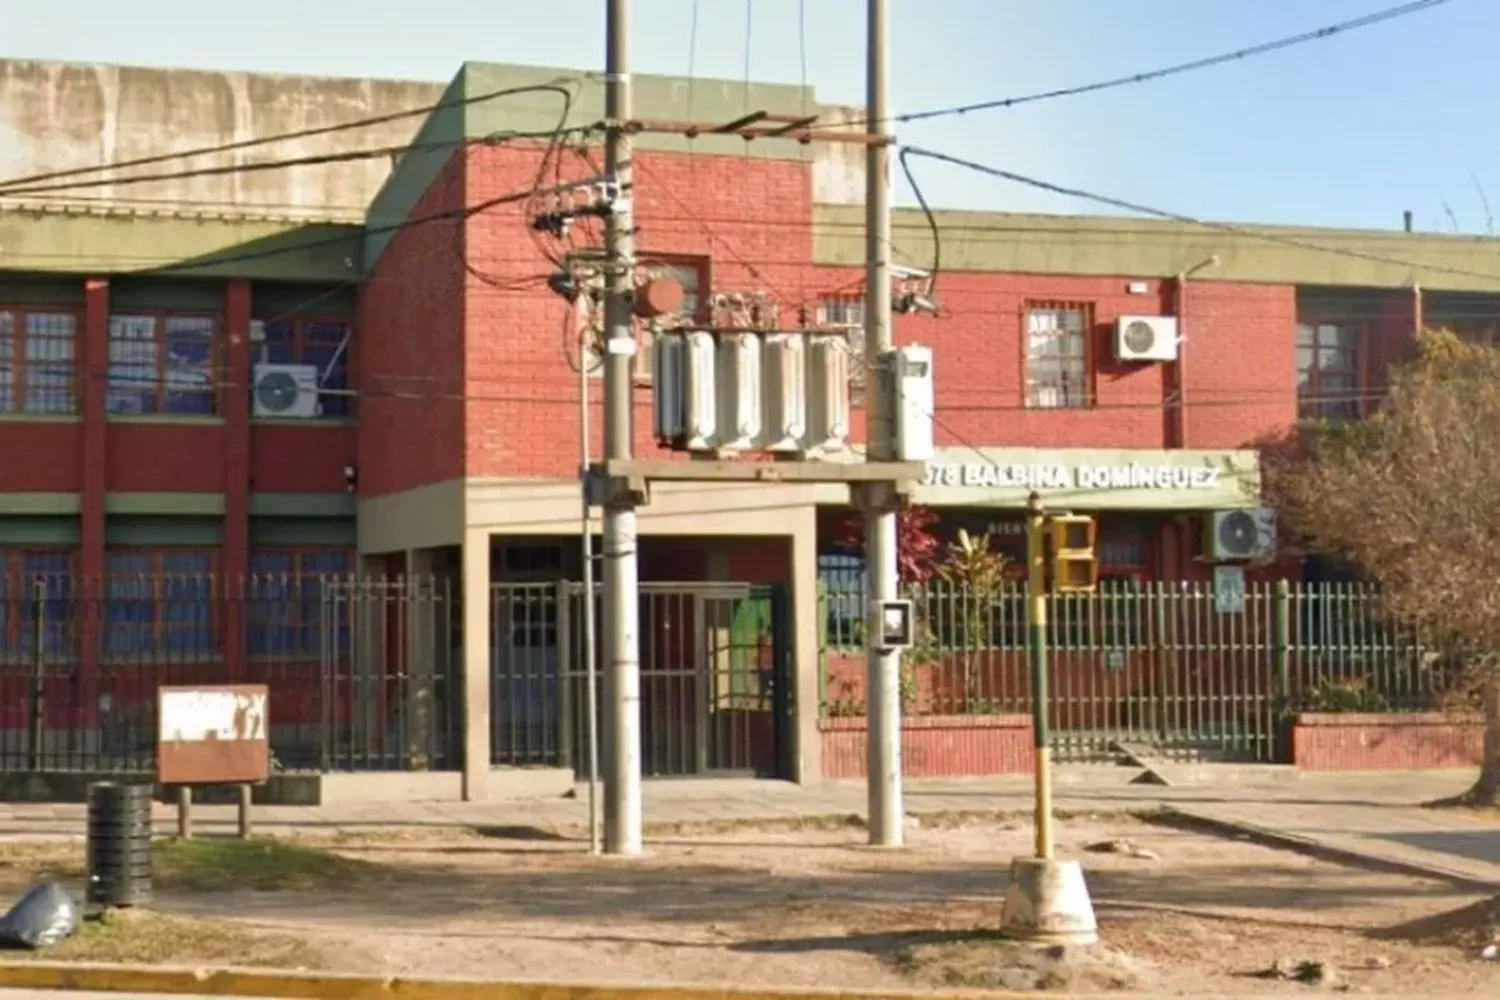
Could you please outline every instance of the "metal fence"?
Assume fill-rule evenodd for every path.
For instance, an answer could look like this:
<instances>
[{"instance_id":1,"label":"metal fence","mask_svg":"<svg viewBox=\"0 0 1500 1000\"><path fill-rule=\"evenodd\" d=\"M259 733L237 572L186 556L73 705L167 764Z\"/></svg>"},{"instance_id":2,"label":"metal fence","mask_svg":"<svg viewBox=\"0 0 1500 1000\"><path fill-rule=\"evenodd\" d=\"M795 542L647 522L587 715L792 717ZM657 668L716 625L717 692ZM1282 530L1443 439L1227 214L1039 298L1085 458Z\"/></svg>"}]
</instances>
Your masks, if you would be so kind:
<instances>
[{"instance_id":1,"label":"metal fence","mask_svg":"<svg viewBox=\"0 0 1500 1000\"><path fill-rule=\"evenodd\" d=\"M640 679L643 773L648 776L739 775L785 776L786 722L790 711L788 635L784 588L730 583L642 583L639 602ZM567 583L501 583L492 587L492 764L508 766L559 766L587 773L589 744L587 659L585 655L584 586ZM600 589L594 589L598 732L602 739L606 685Z\"/></svg>"},{"instance_id":2,"label":"metal fence","mask_svg":"<svg viewBox=\"0 0 1500 1000\"><path fill-rule=\"evenodd\" d=\"M1271 761L1284 756L1282 721L1297 710L1397 712L1432 709L1442 685L1437 658L1416 633L1384 614L1376 588L1355 584L1258 584L1227 594L1206 583L1108 584L1097 593L1048 597L1050 709L1056 752L1067 759L1103 759L1126 743L1178 756ZM985 595L944 583L907 586L919 620L919 645L904 659L903 700L907 714L955 716L1031 712L1025 585L1016 584ZM829 716L864 714L863 597L850 588L823 594L822 711Z\"/></svg>"},{"instance_id":3,"label":"metal fence","mask_svg":"<svg viewBox=\"0 0 1500 1000\"><path fill-rule=\"evenodd\" d=\"M220 575L120 576L91 580L61 575L0 580L0 771L149 772L155 765L157 687L171 684L264 683L269 687L273 767L283 771L324 771L445 769L457 766L459 735L455 596L447 579L346 577L321 575L231 578Z\"/></svg>"}]
</instances>

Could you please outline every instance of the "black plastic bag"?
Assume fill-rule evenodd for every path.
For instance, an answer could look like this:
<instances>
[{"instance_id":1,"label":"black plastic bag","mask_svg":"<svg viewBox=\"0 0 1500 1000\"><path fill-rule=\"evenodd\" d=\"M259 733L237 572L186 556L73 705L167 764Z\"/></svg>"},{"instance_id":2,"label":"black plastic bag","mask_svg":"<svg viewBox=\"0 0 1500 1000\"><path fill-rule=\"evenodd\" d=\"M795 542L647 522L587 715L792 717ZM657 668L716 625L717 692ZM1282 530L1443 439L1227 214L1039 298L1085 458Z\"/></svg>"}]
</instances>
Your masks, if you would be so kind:
<instances>
[{"instance_id":1,"label":"black plastic bag","mask_svg":"<svg viewBox=\"0 0 1500 1000\"><path fill-rule=\"evenodd\" d=\"M0 947L21 948L36 950L50 947L73 935L79 929L81 914L78 904L65 889L53 882L45 882L31 887L0 920Z\"/></svg>"}]
</instances>

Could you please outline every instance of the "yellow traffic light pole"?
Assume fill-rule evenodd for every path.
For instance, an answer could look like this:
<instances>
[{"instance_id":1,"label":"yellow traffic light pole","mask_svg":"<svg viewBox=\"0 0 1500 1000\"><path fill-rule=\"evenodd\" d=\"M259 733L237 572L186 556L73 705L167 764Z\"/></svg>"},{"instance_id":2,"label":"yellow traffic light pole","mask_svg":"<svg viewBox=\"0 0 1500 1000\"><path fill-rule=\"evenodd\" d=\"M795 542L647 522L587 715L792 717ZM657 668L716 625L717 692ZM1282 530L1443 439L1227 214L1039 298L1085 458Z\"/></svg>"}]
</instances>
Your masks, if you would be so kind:
<instances>
[{"instance_id":1,"label":"yellow traffic light pole","mask_svg":"<svg viewBox=\"0 0 1500 1000\"><path fill-rule=\"evenodd\" d=\"M1027 533L1029 654L1035 758L1035 812L1036 858L1047 861L1052 860L1054 848L1052 825L1052 793L1050 751L1047 632L1046 514L1039 494L1033 492L1028 499Z\"/></svg>"}]
</instances>

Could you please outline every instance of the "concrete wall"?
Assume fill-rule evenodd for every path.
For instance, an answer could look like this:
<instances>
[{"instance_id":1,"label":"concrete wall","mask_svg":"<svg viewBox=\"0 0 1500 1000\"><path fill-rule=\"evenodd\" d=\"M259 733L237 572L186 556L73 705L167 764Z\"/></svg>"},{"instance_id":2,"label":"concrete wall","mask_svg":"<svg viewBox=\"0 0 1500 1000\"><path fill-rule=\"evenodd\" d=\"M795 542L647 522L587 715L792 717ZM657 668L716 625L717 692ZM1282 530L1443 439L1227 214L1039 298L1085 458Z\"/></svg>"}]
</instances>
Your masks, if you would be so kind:
<instances>
[{"instance_id":1,"label":"concrete wall","mask_svg":"<svg viewBox=\"0 0 1500 1000\"><path fill-rule=\"evenodd\" d=\"M0 179L93 166L341 123L432 105L443 91L440 84L6 60L0 60ZM298 215L360 217L392 170L387 158L260 172L256 171L137 185L120 184L27 196L143 206L250 207ZM263 146L226 154L137 168L140 173L244 164L409 143L426 117L419 115L365 129Z\"/></svg>"}]
</instances>

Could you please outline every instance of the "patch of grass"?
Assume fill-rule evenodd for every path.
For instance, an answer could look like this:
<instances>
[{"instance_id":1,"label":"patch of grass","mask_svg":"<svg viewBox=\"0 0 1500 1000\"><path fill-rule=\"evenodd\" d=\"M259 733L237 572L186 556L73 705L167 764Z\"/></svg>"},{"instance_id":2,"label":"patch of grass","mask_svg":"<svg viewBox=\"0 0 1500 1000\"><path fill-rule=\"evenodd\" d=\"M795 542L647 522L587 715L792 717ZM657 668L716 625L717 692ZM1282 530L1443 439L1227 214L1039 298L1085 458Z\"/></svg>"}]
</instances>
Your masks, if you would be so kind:
<instances>
[{"instance_id":1,"label":"patch of grass","mask_svg":"<svg viewBox=\"0 0 1500 1000\"><path fill-rule=\"evenodd\" d=\"M390 878L391 871L373 862L345 857L319 847L281 840L202 837L188 840L158 839L152 845L153 883L161 888L208 892L236 889L263 891L313 891L333 889L355 892ZM75 883L86 878L85 844L75 843L22 843L0 846L0 887L22 887L46 878Z\"/></svg>"},{"instance_id":2,"label":"patch of grass","mask_svg":"<svg viewBox=\"0 0 1500 1000\"><path fill-rule=\"evenodd\" d=\"M201 964L292 969L325 969L326 961L318 950L301 938L244 927L227 922L173 916L146 910L109 911L102 917L86 920L76 935L54 947L38 951L0 951L4 960L74 961L81 962L161 964Z\"/></svg>"},{"instance_id":3,"label":"patch of grass","mask_svg":"<svg viewBox=\"0 0 1500 1000\"><path fill-rule=\"evenodd\" d=\"M161 840L153 845L153 882L163 887L211 892L235 889L261 891L310 891L325 890L358 891L372 888L390 877L389 870L369 861L349 858L310 846L275 839L204 838Z\"/></svg>"}]
</instances>

